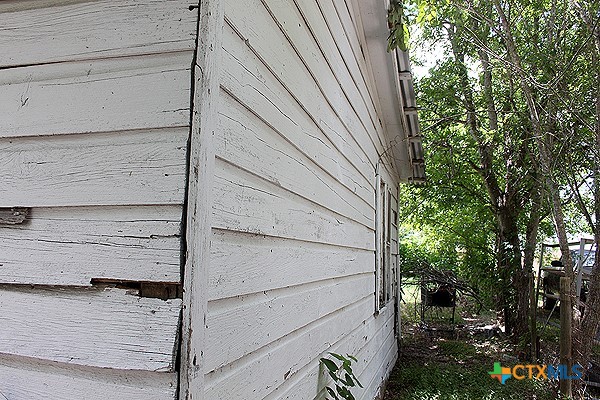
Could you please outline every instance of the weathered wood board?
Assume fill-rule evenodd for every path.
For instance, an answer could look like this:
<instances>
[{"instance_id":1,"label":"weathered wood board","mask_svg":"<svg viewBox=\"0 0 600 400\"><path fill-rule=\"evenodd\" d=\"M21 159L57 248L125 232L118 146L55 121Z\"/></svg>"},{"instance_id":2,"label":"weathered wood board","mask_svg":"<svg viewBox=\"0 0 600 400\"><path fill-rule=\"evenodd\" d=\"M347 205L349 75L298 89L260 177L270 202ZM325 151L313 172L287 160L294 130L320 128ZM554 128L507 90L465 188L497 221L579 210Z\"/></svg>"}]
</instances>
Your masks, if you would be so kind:
<instances>
[{"instance_id":1,"label":"weathered wood board","mask_svg":"<svg viewBox=\"0 0 600 400\"><path fill-rule=\"evenodd\" d=\"M104 132L152 128L189 126L190 110L190 68L193 52L187 52L52 64L2 70L0 81L0 137L32 136L73 133Z\"/></svg>"},{"instance_id":2,"label":"weathered wood board","mask_svg":"<svg viewBox=\"0 0 600 400\"><path fill-rule=\"evenodd\" d=\"M65 135L46 137L0 139L0 184L3 188L0 198L0 207L24 206L34 207L101 205L160 204L182 204L184 199L186 170L186 145L189 133L187 128L95 134Z\"/></svg>"},{"instance_id":3,"label":"weathered wood board","mask_svg":"<svg viewBox=\"0 0 600 400\"><path fill-rule=\"evenodd\" d=\"M374 290L372 274L368 273L305 285L301 287L289 287L278 290L261 292L251 295L209 302L209 312L206 323L208 331L206 347L206 373L219 368L255 351L260 348L314 321L340 309L344 305L353 303L364 297Z\"/></svg>"},{"instance_id":4,"label":"weathered wood board","mask_svg":"<svg viewBox=\"0 0 600 400\"><path fill-rule=\"evenodd\" d=\"M332 345L328 351L344 354L354 355L358 360L353 366L353 370L365 388L361 390L355 387L356 398L363 400L370 400L375 398L379 386L371 385L372 376L376 374L384 374L389 371L393 365L393 361L397 355L396 339L393 330L393 313L388 310L377 316L372 315L366 320L350 331L340 340ZM319 390L324 390L323 384L329 379L319 364L319 360L316 356L312 361L290 375L287 380L263 399L269 400L286 399L300 400L315 397ZM389 362L387 369L382 365Z\"/></svg>"},{"instance_id":5,"label":"weathered wood board","mask_svg":"<svg viewBox=\"0 0 600 400\"><path fill-rule=\"evenodd\" d=\"M302 149L292 145L276 131L249 111L227 96L222 96L222 103L220 123L221 134L217 144L217 155L282 187L300 196L322 205L334 212L369 227L374 227L374 210L371 204L357 195L349 188L343 185L339 181L313 162Z\"/></svg>"},{"instance_id":6,"label":"weathered wood board","mask_svg":"<svg viewBox=\"0 0 600 400\"><path fill-rule=\"evenodd\" d=\"M155 371L173 371L181 300L175 299L166 301L148 298L140 298L124 289L32 289L28 287L19 288L4 286L0 288L0 353L37 358L65 363L107 368Z\"/></svg>"},{"instance_id":7,"label":"weathered wood board","mask_svg":"<svg viewBox=\"0 0 600 400\"><path fill-rule=\"evenodd\" d=\"M0 67L14 66L142 54L159 53L186 50L193 50L196 32L197 12L190 11L189 6L192 2L181 0L171 1L157 0L59 1L36 1L0 1L0 24L2 31L0 38Z\"/></svg>"},{"instance_id":8,"label":"weathered wood board","mask_svg":"<svg viewBox=\"0 0 600 400\"><path fill-rule=\"evenodd\" d=\"M361 316L369 316L373 308L371 296L367 296L357 302L319 319L260 349L245 359L209 373L207 377L207 398L213 399L244 400L248 399L248 393L252 393L254 398L262 398L291 378L325 351L330 350L330 345L338 342L348 335L348 321L360 322ZM369 329L363 329L366 334ZM367 327L372 328L371 322Z\"/></svg>"},{"instance_id":9,"label":"weathered wood board","mask_svg":"<svg viewBox=\"0 0 600 400\"><path fill-rule=\"evenodd\" d=\"M181 206L139 206L135 207L78 207L34 208L23 225L0 226L0 283L7 283L73 286L87 286L93 278L104 278L137 281L159 281L180 282Z\"/></svg>"},{"instance_id":10,"label":"weathered wood board","mask_svg":"<svg viewBox=\"0 0 600 400\"><path fill-rule=\"evenodd\" d=\"M211 265L208 284L209 300L213 300L259 292L290 286L297 286L308 283L328 280L332 278L352 275L370 271L375 258L372 251L333 246L245 233L219 230L214 230L211 248Z\"/></svg>"},{"instance_id":11,"label":"weathered wood board","mask_svg":"<svg viewBox=\"0 0 600 400\"><path fill-rule=\"evenodd\" d=\"M242 32L248 44L264 59L283 81L293 87L291 80L295 80L303 87L292 91L299 96L307 96L313 88L317 90L319 101L315 102L312 96L313 107L328 108L334 112L335 124L343 126L340 130L347 132L350 141L367 156L373 167L379 158L378 151L383 152L381 145L365 127L360 119L353 109L343 91L342 86L352 82L340 84L329 67L325 68L323 64L324 60L318 49L308 52L299 45L300 38L296 36L286 36L282 21L277 20L273 10L266 8L264 3L259 0L248 1L247 8L241 8L237 6L234 0L225 0L226 19L238 32ZM330 117L324 121L333 122ZM268 42L262 38L271 38ZM274 3L270 7L278 6Z\"/></svg>"},{"instance_id":12,"label":"weathered wood board","mask_svg":"<svg viewBox=\"0 0 600 400\"><path fill-rule=\"evenodd\" d=\"M76 367L54 362L48 362L25 357L18 357L6 355L0 355L0 399L21 400L96 400L100 399L121 400L176 400L177 377L176 373L162 373L138 371L112 371L108 369L103 369L87 367Z\"/></svg>"},{"instance_id":13,"label":"weathered wood board","mask_svg":"<svg viewBox=\"0 0 600 400\"><path fill-rule=\"evenodd\" d=\"M230 27L226 25L224 39L222 86L227 95L254 113L293 145L299 148L318 165L366 201L372 203L373 183L364 167L365 159L360 150L350 145L342 135L324 119L326 114L320 109L316 109L320 114L313 115L293 93L289 87L284 85L252 51L242 39ZM332 153L338 154L332 158Z\"/></svg>"},{"instance_id":14,"label":"weathered wood board","mask_svg":"<svg viewBox=\"0 0 600 400\"><path fill-rule=\"evenodd\" d=\"M231 230L324 243L369 250L374 249L374 237L372 229L334 213L315 203L311 202L267 181L222 160L217 158L215 174L214 201L214 227L227 230Z\"/></svg>"}]
</instances>

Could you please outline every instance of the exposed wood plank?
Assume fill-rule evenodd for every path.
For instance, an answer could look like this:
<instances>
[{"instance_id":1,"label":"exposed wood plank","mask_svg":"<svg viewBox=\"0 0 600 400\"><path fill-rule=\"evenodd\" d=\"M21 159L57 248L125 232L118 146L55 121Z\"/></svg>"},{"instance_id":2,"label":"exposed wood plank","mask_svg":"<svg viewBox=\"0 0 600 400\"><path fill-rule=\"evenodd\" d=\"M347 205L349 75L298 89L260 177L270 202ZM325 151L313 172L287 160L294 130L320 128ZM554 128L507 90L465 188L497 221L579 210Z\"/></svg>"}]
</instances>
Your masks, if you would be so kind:
<instances>
[{"instance_id":1,"label":"exposed wood plank","mask_svg":"<svg viewBox=\"0 0 600 400\"><path fill-rule=\"evenodd\" d=\"M43 289L13 288L5 286L0 289L0 353L31 357L72 364L119 369L130 369L154 371L173 371L181 300L175 299L166 301L140 297L121 289Z\"/></svg>"},{"instance_id":2,"label":"exposed wood plank","mask_svg":"<svg viewBox=\"0 0 600 400\"><path fill-rule=\"evenodd\" d=\"M174 400L177 386L177 375L173 373L162 373L135 371L122 371L85 367L76 367L53 362L47 362L29 358L0 355L0 392L6 399L15 400L95 400L100 399L123 400Z\"/></svg>"},{"instance_id":3,"label":"exposed wood plank","mask_svg":"<svg viewBox=\"0 0 600 400\"><path fill-rule=\"evenodd\" d=\"M0 5L0 24L2 31L0 38L0 52L3 56L0 62L0 67L118 56L167 52L181 50L193 50L195 37L197 13L189 11L189 1L181 0L172 1L156 0L112 0L108 1L90 1L38 9L27 8L18 12L13 5L12 13L2 9L9 7Z\"/></svg>"},{"instance_id":4,"label":"exposed wood plank","mask_svg":"<svg viewBox=\"0 0 600 400\"><path fill-rule=\"evenodd\" d=\"M73 286L89 286L91 278L110 278L119 280L180 282L180 256L181 206L146 207L119 207L45 208L33 209L25 224L10 227L0 226L0 283L10 283Z\"/></svg>"},{"instance_id":5,"label":"exposed wood plank","mask_svg":"<svg viewBox=\"0 0 600 400\"><path fill-rule=\"evenodd\" d=\"M237 296L285 287L292 286L371 271L374 264L374 255L372 251L367 251L271 237L237 232L214 230L211 248L211 268L209 272L209 300Z\"/></svg>"},{"instance_id":6,"label":"exposed wood plank","mask_svg":"<svg viewBox=\"0 0 600 400\"><path fill-rule=\"evenodd\" d=\"M213 191L215 175L215 147L213 139L218 127L218 116L220 76L224 14L222 0L205 0L198 2L198 18L197 45L195 54L192 84L192 111L191 132L189 148L188 183L186 219L184 287L180 355L180 386L178 396L180 400L204 399L205 388L204 375L207 342L208 272L210 268L210 243L212 235L213 215Z\"/></svg>"},{"instance_id":7,"label":"exposed wood plank","mask_svg":"<svg viewBox=\"0 0 600 400\"><path fill-rule=\"evenodd\" d=\"M364 297L374 290L372 274L363 274L349 277L280 290L262 292L257 294L213 302L209 302L209 312L206 323L209 334L207 338L205 372L209 372L232 362L330 313L334 312L347 304L351 304Z\"/></svg>"},{"instance_id":8,"label":"exposed wood plank","mask_svg":"<svg viewBox=\"0 0 600 400\"><path fill-rule=\"evenodd\" d=\"M4 207L0 209L0 225L15 225L22 224L26 219L30 211L28 208L18 207Z\"/></svg>"},{"instance_id":9,"label":"exposed wood plank","mask_svg":"<svg viewBox=\"0 0 600 400\"><path fill-rule=\"evenodd\" d=\"M207 379L207 398L213 399L244 400L251 398L261 399L281 385L300 370L330 348L330 344L338 342L349 334L348 321L352 321L357 326L361 325L361 316L372 313L372 299L367 297L350 306L343 308L292 333L255 352L250 356L251 360L244 360L208 374Z\"/></svg>"},{"instance_id":10,"label":"exposed wood plank","mask_svg":"<svg viewBox=\"0 0 600 400\"><path fill-rule=\"evenodd\" d=\"M218 158L215 175L214 212L214 227L224 229L324 243L369 250L374 249L374 235L372 229L329 211L259 177L238 168Z\"/></svg>"},{"instance_id":11,"label":"exposed wood plank","mask_svg":"<svg viewBox=\"0 0 600 400\"><path fill-rule=\"evenodd\" d=\"M370 171L366 168L365 157L361 150L351 144L323 120L325 109L315 108L321 115L313 116L294 94L274 75L230 27L225 26L223 59L224 67L222 84L229 95L255 113L287 139L292 144L304 151L306 155L330 174L367 201L372 201L373 184Z\"/></svg>"},{"instance_id":12,"label":"exposed wood plank","mask_svg":"<svg viewBox=\"0 0 600 400\"><path fill-rule=\"evenodd\" d=\"M354 363L352 367L356 375L360 377L361 372L365 369L368 362L379 348L381 342L393 332L393 313L387 313L384 320L381 313L376 319L372 314L367 319L357 318L359 323L347 330L347 334L336 343L331 343L327 351L345 354L350 354L356 357L359 361ZM319 367L319 356L313 358L311 362L289 375L287 380L268 395L263 400L275 400L279 399L294 400L302 400L308 398L318 398L317 395L320 391L324 391L324 385L328 380L326 371ZM356 389L356 393L360 398L360 393Z\"/></svg>"},{"instance_id":13,"label":"exposed wood plank","mask_svg":"<svg viewBox=\"0 0 600 400\"><path fill-rule=\"evenodd\" d=\"M374 226L374 210L370 203L358 196L350 189L342 185L331 175L327 174L297 147L292 145L276 131L228 96L224 95L222 99L220 126L220 134L216 142L217 154L230 162L254 173L300 196L319 204L328 209L371 228ZM334 158L337 154L333 151L330 157Z\"/></svg>"},{"instance_id":14,"label":"exposed wood plank","mask_svg":"<svg viewBox=\"0 0 600 400\"><path fill-rule=\"evenodd\" d=\"M175 204L183 204L186 170L186 144L189 133L185 127L177 129L121 132L99 134L63 135L47 137L0 139L0 185L11 190L4 191L0 201L0 207L20 206L33 207L43 207L77 205Z\"/></svg>"},{"instance_id":15,"label":"exposed wood plank","mask_svg":"<svg viewBox=\"0 0 600 400\"><path fill-rule=\"evenodd\" d=\"M190 88L190 66L193 52L177 53L54 64L3 70L0 74L0 137L28 136L73 133L100 132L135 129L189 126Z\"/></svg>"},{"instance_id":16,"label":"exposed wood plank","mask_svg":"<svg viewBox=\"0 0 600 400\"><path fill-rule=\"evenodd\" d=\"M350 129L337 113L336 104L330 100L331 94L324 91L304 63L299 57L290 43L275 25L270 15L258 0L254 1L245 8L239 8L233 0L227 0L224 5L235 10L226 15L226 20L246 44L287 88L309 112L312 117L336 144L341 149L353 148L362 159L362 165L357 165L367 177L378 157L372 145L365 148L361 147L350 133ZM335 103L343 100L335 98Z\"/></svg>"}]
</instances>

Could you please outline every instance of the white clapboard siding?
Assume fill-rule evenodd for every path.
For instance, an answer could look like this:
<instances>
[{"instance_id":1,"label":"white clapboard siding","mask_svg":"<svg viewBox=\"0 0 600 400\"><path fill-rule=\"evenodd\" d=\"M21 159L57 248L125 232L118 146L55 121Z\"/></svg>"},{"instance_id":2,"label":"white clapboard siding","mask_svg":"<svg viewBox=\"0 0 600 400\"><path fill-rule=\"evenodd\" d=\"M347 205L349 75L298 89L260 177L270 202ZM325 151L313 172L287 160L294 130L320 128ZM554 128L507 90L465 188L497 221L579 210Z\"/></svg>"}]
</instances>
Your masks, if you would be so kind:
<instances>
[{"instance_id":1,"label":"white clapboard siding","mask_svg":"<svg viewBox=\"0 0 600 400\"><path fill-rule=\"evenodd\" d=\"M294 286L371 271L374 264L374 255L372 251L326 245L315 243L229 231L214 230L211 248L211 267L209 271L209 300L214 300L270 290L288 286Z\"/></svg>"},{"instance_id":2,"label":"white clapboard siding","mask_svg":"<svg viewBox=\"0 0 600 400\"><path fill-rule=\"evenodd\" d=\"M188 126L190 115L190 68L193 52L176 53L42 65L2 70L0 83L0 137L30 136L72 133L101 132L147 128Z\"/></svg>"},{"instance_id":3,"label":"white clapboard siding","mask_svg":"<svg viewBox=\"0 0 600 400\"><path fill-rule=\"evenodd\" d=\"M186 168L186 144L188 136L188 128L163 130L135 131L100 134L63 135L47 137L0 139L0 185L11 190L4 190L0 198L0 207L22 206L29 207L40 207L82 205L170 204L182 204L184 199Z\"/></svg>"},{"instance_id":4,"label":"white clapboard siding","mask_svg":"<svg viewBox=\"0 0 600 400\"><path fill-rule=\"evenodd\" d=\"M370 111L372 120L376 126L380 125L377 109L375 93L369 79L369 73L364 55L360 47L358 36L348 10L344 1L336 0L319 0L318 4L329 31L329 36L324 32L322 38L327 41L332 40L343 58L346 65L366 104Z\"/></svg>"},{"instance_id":5,"label":"white clapboard siding","mask_svg":"<svg viewBox=\"0 0 600 400\"><path fill-rule=\"evenodd\" d=\"M29 358L0 355L0 399L19 400L96 400L100 399L121 400L174 400L176 396L177 378L176 373L164 373L133 371L111 371L106 369L73 367L64 364L42 361Z\"/></svg>"},{"instance_id":6,"label":"white clapboard siding","mask_svg":"<svg viewBox=\"0 0 600 400\"><path fill-rule=\"evenodd\" d=\"M379 348L372 347L373 351L369 362L361 374L359 380L364 383L365 387L362 392L361 400L371 400L383 395L381 391L385 386L385 382L394 366L397 359L398 352L397 341L393 331L384 330L388 334Z\"/></svg>"},{"instance_id":7,"label":"white clapboard siding","mask_svg":"<svg viewBox=\"0 0 600 400\"><path fill-rule=\"evenodd\" d=\"M329 93L339 93L334 99L345 99L346 102L341 101L337 103L338 113L356 135L367 139L371 138L372 142L356 140L362 145L367 146L374 144L381 155L384 148L383 142L379 136L377 130L382 128L381 124L374 115L376 110L370 108L371 104L365 100L357 85L355 78L349 72L346 61L333 40L316 1L296 2L292 0L266 0L265 2L288 37L293 38L293 44L314 74L325 91ZM348 53L348 61L352 60L352 54ZM352 119L358 119L353 124ZM295 8L296 12L289 12Z\"/></svg>"},{"instance_id":8,"label":"white clapboard siding","mask_svg":"<svg viewBox=\"0 0 600 400\"><path fill-rule=\"evenodd\" d=\"M292 145L276 131L227 95L223 95L220 122L221 135L217 142L217 155L276 184L300 196L322 205L330 210L369 227L374 227L374 211L371 205L327 173L310 159L303 151Z\"/></svg>"},{"instance_id":9,"label":"white clapboard siding","mask_svg":"<svg viewBox=\"0 0 600 400\"><path fill-rule=\"evenodd\" d=\"M0 67L118 56L167 52L182 50L193 50L195 39L197 12L189 10L189 5L193 3L185 0L168 1L160 0L108 0L104 1L71 1L53 2L52 7L39 1L36 7L32 7L32 1L8 2L0 2L0 26L2 30L0 37Z\"/></svg>"},{"instance_id":10,"label":"white clapboard siding","mask_svg":"<svg viewBox=\"0 0 600 400\"><path fill-rule=\"evenodd\" d=\"M80 207L36 208L32 209L25 223L20 225L0 225L0 283L7 283L76 286L89 285L92 278L102 278L137 281L159 281L180 282L181 206L142 207Z\"/></svg>"},{"instance_id":11,"label":"white clapboard siding","mask_svg":"<svg viewBox=\"0 0 600 400\"><path fill-rule=\"evenodd\" d=\"M375 289L371 273L358 275L305 285L301 287L291 287L273 291L267 291L248 296L209 302L209 313L206 321L208 333L206 348L206 373L219 368L255 351L260 348L322 317L338 310L345 305L354 303L367 295Z\"/></svg>"},{"instance_id":12,"label":"white clapboard siding","mask_svg":"<svg viewBox=\"0 0 600 400\"><path fill-rule=\"evenodd\" d=\"M298 41L303 43L306 39L294 36L288 38L281 30L286 28L276 25L284 22L273 19L279 17L269 14L278 10L267 10L261 0L249 0L246 8L240 8L234 0L225 0L226 18L239 32L243 32L250 46L264 59L269 60L268 64L287 84L292 79L297 80L302 89L293 91L297 95L309 93L311 86L316 85L323 101L316 102L315 106L331 108L337 117L337 124L341 124L344 130L349 133L350 138L368 157L372 166L378 161L378 149L374 146L370 132L366 131L364 126L352 108L341 87L347 83L339 84L330 68L324 68L326 61L316 48L311 52L307 52ZM272 7L285 7L284 13L295 15L294 25L302 24L302 20L298 18L298 11L296 7L282 4L273 4Z\"/></svg>"},{"instance_id":13,"label":"white clapboard siding","mask_svg":"<svg viewBox=\"0 0 600 400\"><path fill-rule=\"evenodd\" d=\"M372 230L363 225L331 212L257 176L242 170L218 158L215 171L214 204L214 227L223 229L332 244L362 249L374 250L374 235Z\"/></svg>"},{"instance_id":14,"label":"white clapboard siding","mask_svg":"<svg viewBox=\"0 0 600 400\"><path fill-rule=\"evenodd\" d=\"M360 322L360 316L372 314L373 304L371 296L367 296L355 303L347 306L337 312L328 315L274 342L255 352L247 362L234 363L207 375L207 398L212 399L244 400L261 399L277 388L316 358L330 350L330 344L340 342L348 333L348 321Z\"/></svg>"},{"instance_id":15,"label":"white clapboard siding","mask_svg":"<svg viewBox=\"0 0 600 400\"><path fill-rule=\"evenodd\" d=\"M260 31L267 31L254 33L259 24L269 24L269 22L262 14L267 13L265 9L254 8L246 13L247 18L236 15L232 17L226 16L226 22L246 44L261 61L290 92L337 147L350 159L366 178L370 177L373 164L377 159L374 150L367 154L354 140L348 129L341 120L327 100L311 73L297 56L293 49L276 27L260 26ZM260 18L253 18L260 12ZM268 42L265 37L271 38Z\"/></svg>"},{"instance_id":16,"label":"white clapboard siding","mask_svg":"<svg viewBox=\"0 0 600 400\"><path fill-rule=\"evenodd\" d=\"M228 95L257 115L293 145L299 148L317 164L364 200L372 204L373 182L364 175L361 169L364 162L364 156L360 150L350 145L331 129L324 129L327 123L317 121L308 111L273 74L238 35L233 32L230 26L226 26L224 36L223 65L222 84ZM332 152L338 153L336 157L331 156Z\"/></svg>"},{"instance_id":17,"label":"white clapboard siding","mask_svg":"<svg viewBox=\"0 0 600 400\"><path fill-rule=\"evenodd\" d=\"M391 333L393 338L393 313L387 313L376 317L371 315L365 319L357 316L347 322L346 333L339 341L331 344L327 351L342 354L349 354L354 356L359 360L352 365L353 370L363 385L367 382L361 381L361 374L367 367L371 359L384 357L376 353L385 339ZM268 400L284 399L289 400L300 400L318 398L317 394L325 390L324 386L328 383L327 373L319 364L319 358L328 354L320 354L302 368L289 375L287 380L263 399ZM359 388L354 388L353 392L360 398ZM368 399L372 400L374 396Z\"/></svg>"},{"instance_id":18,"label":"white clapboard siding","mask_svg":"<svg viewBox=\"0 0 600 400\"><path fill-rule=\"evenodd\" d=\"M0 291L0 353L30 357L72 364L111 368L156 371L173 371L181 299L165 300L138 297L133 293L120 289L46 289L12 288L2 287Z\"/></svg>"}]
</instances>

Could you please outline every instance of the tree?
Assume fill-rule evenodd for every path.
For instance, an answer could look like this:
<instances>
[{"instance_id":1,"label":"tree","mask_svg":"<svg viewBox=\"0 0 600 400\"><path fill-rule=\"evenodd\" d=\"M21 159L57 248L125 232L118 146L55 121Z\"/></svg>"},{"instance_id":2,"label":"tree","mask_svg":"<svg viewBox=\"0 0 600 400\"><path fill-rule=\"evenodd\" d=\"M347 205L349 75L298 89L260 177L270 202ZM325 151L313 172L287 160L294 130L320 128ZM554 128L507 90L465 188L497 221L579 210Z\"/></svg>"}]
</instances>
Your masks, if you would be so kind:
<instances>
[{"instance_id":1,"label":"tree","mask_svg":"<svg viewBox=\"0 0 600 400\"><path fill-rule=\"evenodd\" d=\"M507 331L520 338L528 332L529 301L528 290L533 263L534 245L542 213L541 189L536 170L529 165L532 150L529 125L524 123L524 109L505 73L495 73L496 66L487 50L500 47L497 34L483 21L456 2L435 3L418 2L418 20L426 36L444 41L448 47L447 58L431 71L431 76L422 80L417 86L423 117L433 122L428 134L434 138L428 142L430 153L427 158L431 167L431 153L442 154L436 168L445 171L443 178L431 186L434 191L451 186L459 188L463 195L477 201L489 211L496 239L495 243L496 265L489 270L491 280L496 280L497 306L503 310ZM523 263L521 237L526 237L525 263ZM473 65L480 66L477 75L473 75ZM481 5L491 11L491 3ZM423 17L425 13L436 17Z\"/></svg>"},{"instance_id":2,"label":"tree","mask_svg":"<svg viewBox=\"0 0 600 400\"><path fill-rule=\"evenodd\" d=\"M560 244L567 275L573 275L573 266L568 245L568 223L564 207L574 204L585 217L598 242L600 214L600 158L597 153L600 148L599 50L600 46L599 5L593 1L543 0L522 1L476 0L444 1L414 0L404 12L420 25L426 39L446 43L446 57L417 86L424 121L430 122L427 144L429 166L444 171L427 189L434 192L450 187L461 188L469 199L479 199L493 215L497 257L495 272L499 274L500 305L504 310L508 330L519 336L527 330L528 300L526 296L539 228L546 214L550 214ZM577 348L580 360L585 360L600 317L600 268L596 268L591 284L593 293L584 311Z\"/></svg>"}]
</instances>

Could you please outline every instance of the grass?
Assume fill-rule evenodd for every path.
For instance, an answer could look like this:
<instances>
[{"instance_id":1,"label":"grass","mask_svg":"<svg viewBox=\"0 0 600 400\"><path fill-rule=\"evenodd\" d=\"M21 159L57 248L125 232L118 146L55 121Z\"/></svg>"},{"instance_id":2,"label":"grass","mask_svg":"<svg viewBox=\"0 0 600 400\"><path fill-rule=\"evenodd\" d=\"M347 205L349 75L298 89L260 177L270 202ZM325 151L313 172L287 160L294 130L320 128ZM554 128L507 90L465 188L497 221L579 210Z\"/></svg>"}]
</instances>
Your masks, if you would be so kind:
<instances>
[{"instance_id":1,"label":"grass","mask_svg":"<svg viewBox=\"0 0 600 400\"><path fill-rule=\"evenodd\" d=\"M441 310L441 314L426 316L427 327L435 329L423 329L420 312L420 291L417 285L404 286L403 306L400 311L404 333L398 361L387 386L384 400L474 400L487 399L492 400L533 399L548 400L556 398L555 385L546 381L508 379L504 385L489 376L495 362L501 362L505 367L518 364L518 347L511 344L505 339L477 332L469 328L491 325L495 319L495 314L474 317L467 304L459 304L456 311L456 325L450 325L447 313L452 310ZM551 343L557 338L558 329L552 326L548 326L543 339Z\"/></svg>"},{"instance_id":2,"label":"grass","mask_svg":"<svg viewBox=\"0 0 600 400\"><path fill-rule=\"evenodd\" d=\"M394 394L388 399L419 400L433 399L464 400L475 400L488 399L492 400L511 399L554 399L556 395L540 381L530 380L517 381L509 379L504 386L497 381L490 378L488 372L492 367L483 365L469 366L436 362L425 365L417 363L405 364L392 375L388 389Z\"/></svg>"},{"instance_id":3,"label":"grass","mask_svg":"<svg viewBox=\"0 0 600 400\"><path fill-rule=\"evenodd\" d=\"M497 348L498 343L470 343L460 340L433 339L429 337L413 338L404 344L399 361L391 376L387 389L386 400L473 400L488 399L492 400L515 399L555 399L555 394L551 386L545 381L509 379L504 386L490 377L488 372L492 370L494 361L502 361Z\"/></svg>"}]
</instances>

